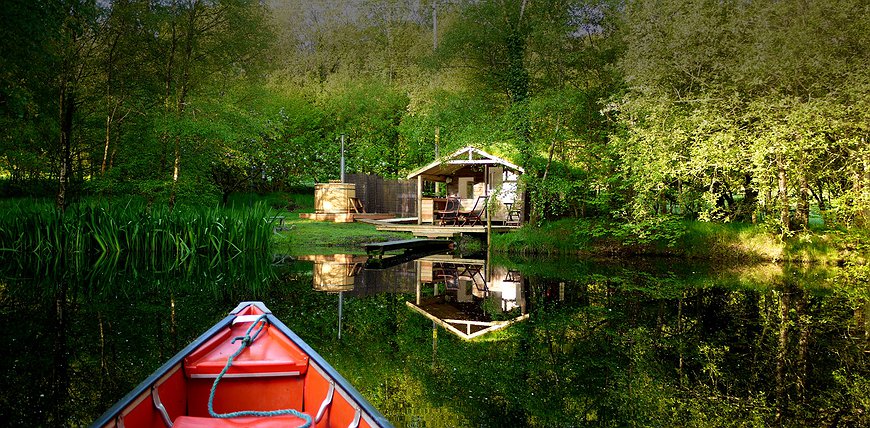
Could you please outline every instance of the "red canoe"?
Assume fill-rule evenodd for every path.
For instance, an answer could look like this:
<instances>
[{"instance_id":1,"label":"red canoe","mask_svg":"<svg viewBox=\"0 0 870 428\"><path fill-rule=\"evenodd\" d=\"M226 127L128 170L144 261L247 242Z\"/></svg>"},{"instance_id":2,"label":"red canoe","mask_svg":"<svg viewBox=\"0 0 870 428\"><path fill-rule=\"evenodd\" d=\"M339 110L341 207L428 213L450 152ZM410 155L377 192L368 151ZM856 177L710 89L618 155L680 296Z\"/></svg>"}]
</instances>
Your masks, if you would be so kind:
<instances>
[{"instance_id":1,"label":"red canoe","mask_svg":"<svg viewBox=\"0 0 870 428\"><path fill-rule=\"evenodd\" d=\"M255 426L260 427L393 427L390 423L317 353L269 311L262 302L243 302L225 318L176 355L93 423L92 427L160 427L190 428Z\"/></svg>"}]
</instances>

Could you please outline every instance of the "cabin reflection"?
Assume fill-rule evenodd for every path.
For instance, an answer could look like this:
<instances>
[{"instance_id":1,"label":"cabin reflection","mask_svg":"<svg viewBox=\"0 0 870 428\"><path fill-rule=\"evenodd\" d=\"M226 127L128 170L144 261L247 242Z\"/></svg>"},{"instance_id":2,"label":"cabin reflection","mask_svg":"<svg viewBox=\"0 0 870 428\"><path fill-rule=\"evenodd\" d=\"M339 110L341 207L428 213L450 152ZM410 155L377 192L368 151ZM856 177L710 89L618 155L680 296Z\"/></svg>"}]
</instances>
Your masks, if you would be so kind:
<instances>
[{"instance_id":1,"label":"cabin reflection","mask_svg":"<svg viewBox=\"0 0 870 428\"><path fill-rule=\"evenodd\" d=\"M524 281L520 273L501 266L487 266L484 260L472 259L458 259L448 256L438 255L425 257L416 261L418 276L415 302L407 302L408 306L453 333L464 339L471 339L502 328L528 317L528 310L524 290Z\"/></svg>"},{"instance_id":2,"label":"cabin reflection","mask_svg":"<svg viewBox=\"0 0 870 428\"><path fill-rule=\"evenodd\" d=\"M344 292L355 297L361 297L385 293L413 293L416 286L416 272L414 263L407 263L387 269L364 269L368 257L363 255L335 254L333 255L314 255L300 256L298 260L313 261L312 273L314 290L331 293L336 292Z\"/></svg>"},{"instance_id":3,"label":"cabin reflection","mask_svg":"<svg viewBox=\"0 0 870 428\"><path fill-rule=\"evenodd\" d=\"M363 269L363 265L366 260L365 256L342 254L334 254L332 255L312 255L300 256L299 259L313 262L313 286L316 291L331 292L341 292L350 291L355 288L355 278Z\"/></svg>"},{"instance_id":4,"label":"cabin reflection","mask_svg":"<svg viewBox=\"0 0 870 428\"><path fill-rule=\"evenodd\" d=\"M313 288L317 291L339 294L339 326L341 322L343 294L359 297L384 293L397 293L415 296L412 301L406 302L407 306L463 339L471 339L504 328L512 323L528 318L527 283L520 272L503 266L489 265L482 259L456 258L450 255L431 255L386 269L376 269L364 268L366 256L338 254L303 256L299 259L313 262Z\"/></svg>"}]
</instances>

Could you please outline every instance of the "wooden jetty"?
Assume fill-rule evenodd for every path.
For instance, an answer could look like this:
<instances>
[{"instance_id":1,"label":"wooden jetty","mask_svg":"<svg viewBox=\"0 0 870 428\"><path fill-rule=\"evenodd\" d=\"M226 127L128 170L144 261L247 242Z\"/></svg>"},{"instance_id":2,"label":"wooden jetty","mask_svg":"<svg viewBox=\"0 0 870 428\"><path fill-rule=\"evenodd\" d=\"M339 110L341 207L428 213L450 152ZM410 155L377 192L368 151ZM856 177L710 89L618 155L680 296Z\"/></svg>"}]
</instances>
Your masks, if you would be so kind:
<instances>
[{"instance_id":1,"label":"wooden jetty","mask_svg":"<svg viewBox=\"0 0 870 428\"><path fill-rule=\"evenodd\" d=\"M452 237L456 235L471 234L487 234L487 225L467 226L445 226L431 225L397 224L372 221L367 222L375 224L378 231L401 232L407 232L412 234L417 237L432 238L439 238ZM491 228L492 233L504 233L518 228L520 226L512 225L492 225Z\"/></svg>"},{"instance_id":2,"label":"wooden jetty","mask_svg":"<svg viewBox=\"0 0 870 428\"><path fill-rule=\"evenodd\" d=\"M437 239L413 239L409 240L401 240L377 243L364 244L363 246L370 258L365 262L365 267L369 269L382 269L401 264L422 257L450 250L454 245L451 240ZM387 257L383 255L389 251L396 251L403 250L403 253Z\"/></svg>"},{"instance_id":3,"label":"wooden jetty","mask_svg":"<svg viewBox=\"0 0 870 428\"><path fill-rule=\"evenodd\" d=\"M449 250L453 245L453 241L438 239L411 239L409 240L402 240L374 243L369 243L362 245L366 252L371 257L383 257L384 253L388 251L405 250L417 251L428 250Z\"/></svg>"}]
</instances>

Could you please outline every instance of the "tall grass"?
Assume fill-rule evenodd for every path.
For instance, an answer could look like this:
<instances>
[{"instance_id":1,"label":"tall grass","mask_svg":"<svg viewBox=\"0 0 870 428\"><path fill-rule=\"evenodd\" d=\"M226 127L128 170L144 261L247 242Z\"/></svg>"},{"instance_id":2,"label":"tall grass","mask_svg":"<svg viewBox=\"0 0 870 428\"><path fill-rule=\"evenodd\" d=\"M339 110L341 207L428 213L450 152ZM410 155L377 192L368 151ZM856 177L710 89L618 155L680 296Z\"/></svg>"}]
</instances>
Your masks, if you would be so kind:
<instances>
[{"instance_id":1,"label":"tall grass","mask_svg":"<svg viewBox=\"0 0 870 428\"><path fill-rule=\"evenodd\" d=\"M142 202L85 202L70 206L63 214L48 202L20 201L4 203L0 208L0 249L5 251L30 252L39 254L84 253L93 254L130 252L184 258L197 254L219 254L230 255L246 252L265 252L269 251L272 229L268 208L263 204L237 209L213 207L179 207L171 212L166 207L148 207Z\"/></svg>"}]
</instances>

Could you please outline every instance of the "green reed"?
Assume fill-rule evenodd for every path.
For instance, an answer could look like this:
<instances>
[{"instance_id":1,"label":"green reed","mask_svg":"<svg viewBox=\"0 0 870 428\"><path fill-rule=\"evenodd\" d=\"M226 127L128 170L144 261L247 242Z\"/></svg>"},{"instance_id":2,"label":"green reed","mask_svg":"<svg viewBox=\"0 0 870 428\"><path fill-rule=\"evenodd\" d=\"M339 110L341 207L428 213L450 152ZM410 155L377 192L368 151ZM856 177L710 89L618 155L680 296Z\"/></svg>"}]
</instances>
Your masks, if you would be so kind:
<instances>
[{"instance_id":1,"label":"green reed","mask_svg":"<svg viewBox=\"0 0 870 428\"><path fill-rule=\"evenodd\" d=\"M204 207L178 207L171 212L165 207L149 207L143 202L84 202L70 206L63 214L48 202L20 201L0 203L0 250L19 252L31 252L39 254L82 253L93 254L126 252L157 255L164 258L168 255L181 259L198 254L216 254L231 255L247 252L268 252L273 229L269 208L263 204L240 208Z\"/></svg>"}]
</instances>

